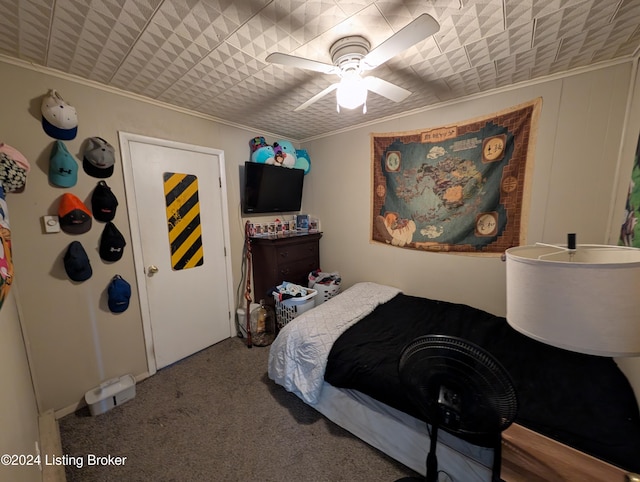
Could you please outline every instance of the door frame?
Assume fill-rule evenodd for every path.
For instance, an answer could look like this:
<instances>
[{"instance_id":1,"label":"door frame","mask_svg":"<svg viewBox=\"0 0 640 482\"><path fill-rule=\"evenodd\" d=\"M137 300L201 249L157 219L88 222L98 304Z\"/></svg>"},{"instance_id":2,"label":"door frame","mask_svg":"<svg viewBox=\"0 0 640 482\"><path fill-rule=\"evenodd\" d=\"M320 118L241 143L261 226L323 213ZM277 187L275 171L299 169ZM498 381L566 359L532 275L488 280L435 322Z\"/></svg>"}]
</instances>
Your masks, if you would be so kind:
<instances>
[{"instance_id":1,"label":"door frame","mask_svg":"<svg viewBox=\"0 0 640 482\"><path fill-rule=\"evenodd\" d=\"M154 375L157 371L157 367L153 342L150 309L148 297L141 236L139 226L139 215L136 202L134 176L129 144L133 142L137 142L200 153L217 157L219 166L221 195L221 204L223 224L223 237L225 253L225 266L227 283L227 295L229 310L229 325L231 334L235 333L233 310L234 300L229 227L226 174L224 154L223 150L173 141L120 131L118 132L124 179L126 202L132 241L132 250L141 312L147 362L149 375Z\"/></svg>"}]
</instances>

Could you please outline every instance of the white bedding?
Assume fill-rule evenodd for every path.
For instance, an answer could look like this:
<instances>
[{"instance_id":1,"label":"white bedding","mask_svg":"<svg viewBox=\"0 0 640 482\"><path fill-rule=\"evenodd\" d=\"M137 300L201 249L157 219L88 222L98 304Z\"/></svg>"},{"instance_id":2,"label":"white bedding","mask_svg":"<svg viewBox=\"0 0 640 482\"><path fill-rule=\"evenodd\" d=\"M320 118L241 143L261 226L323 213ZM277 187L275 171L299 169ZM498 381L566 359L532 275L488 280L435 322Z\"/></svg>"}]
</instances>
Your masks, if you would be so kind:
<instances>
[{"instance_id":1,"label":"white bedding","mask_svg":"<svg viewBox=\"0 0 640 482\"><path fill-rule=\"evenodd\" d=\"M282 329L271 346L269 355L268 372L269 377L288 391L295 393L307 403L313 405L317 403L321 394L328 355L334 342L344 331L371 312L379 305L385 303L401 292L399 289L370 282L363 282L354 285L336 297L329 300L295 318Z\"/></svg>"}]
</instances>

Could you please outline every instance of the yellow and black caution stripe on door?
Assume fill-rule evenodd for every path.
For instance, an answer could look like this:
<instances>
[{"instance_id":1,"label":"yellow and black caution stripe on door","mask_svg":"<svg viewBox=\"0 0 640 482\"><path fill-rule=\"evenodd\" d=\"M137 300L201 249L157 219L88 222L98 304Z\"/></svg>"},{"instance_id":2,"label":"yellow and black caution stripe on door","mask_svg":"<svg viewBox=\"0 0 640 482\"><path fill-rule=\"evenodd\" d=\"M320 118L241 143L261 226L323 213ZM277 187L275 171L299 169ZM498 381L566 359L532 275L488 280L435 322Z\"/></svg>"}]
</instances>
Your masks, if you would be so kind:
<instances>
[{"instance_id":1,"label":"yellow and black caution stripe on door","mask_svg":"<svg viewBox=\"0 0 640 482\"><path fill-rule=\"evenodd\" d=\"M204 260L200 211L198 192L198 181L195 175L172 173L163 173L169 239L171 254L171 265L173 270L182 270L202 265Z\"/></svg>"}]
</instances>

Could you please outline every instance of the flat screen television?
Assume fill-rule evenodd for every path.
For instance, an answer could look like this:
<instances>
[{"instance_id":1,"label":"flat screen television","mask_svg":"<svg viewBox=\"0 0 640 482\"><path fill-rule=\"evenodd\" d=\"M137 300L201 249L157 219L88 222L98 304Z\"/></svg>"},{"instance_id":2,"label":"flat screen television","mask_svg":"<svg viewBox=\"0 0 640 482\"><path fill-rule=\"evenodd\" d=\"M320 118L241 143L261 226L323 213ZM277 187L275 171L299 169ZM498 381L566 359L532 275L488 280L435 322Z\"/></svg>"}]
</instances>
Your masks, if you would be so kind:
<instances>
[{"instance_id":1,"label":"flat screen television","mask_svg":"<svg viewBox=\"0 0 640 482\"><path fill-rule=\"evenodd\" d=\"M304 170L300 169L277 166L247 161L244 166L244 183L243 214L286 212L300 211L301 206L304 175Z\"/></svg>"}]
</instances>

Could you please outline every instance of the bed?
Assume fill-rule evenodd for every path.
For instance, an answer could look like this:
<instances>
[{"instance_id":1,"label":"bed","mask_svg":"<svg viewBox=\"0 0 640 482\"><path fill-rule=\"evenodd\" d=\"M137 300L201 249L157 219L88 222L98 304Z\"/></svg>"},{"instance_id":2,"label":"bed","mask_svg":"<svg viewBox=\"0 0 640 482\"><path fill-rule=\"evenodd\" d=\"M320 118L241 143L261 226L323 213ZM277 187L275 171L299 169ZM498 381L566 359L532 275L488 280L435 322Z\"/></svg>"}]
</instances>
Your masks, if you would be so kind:
<instances>
[{"instance_id":1,"label":"bed","mask_svg":"<svg viewBox=\"0 0 640 482\"><path fill-rule=\"evenodd\" d=\"M525 337L511 328L504 318L464 305L406 295L396 288L369 282L356 284L339 295L296 318L283 328L270 348L268 370L269 377L336 423L424 476L426 455L429 447L428 422L406 396L398 377L397 368L402 348L417 336L428 334L445 334L465 338L488 350L504 365L513 379L518 394L519 408L516 422L503 433L503 479L508 480L624 480L624 473L640 471L640 415L631 385L612 359L570 352L545 345ZM490 480L494 451L440 430L438 441L438 466L454 480Z\"/></svg>"}]
</instances>

